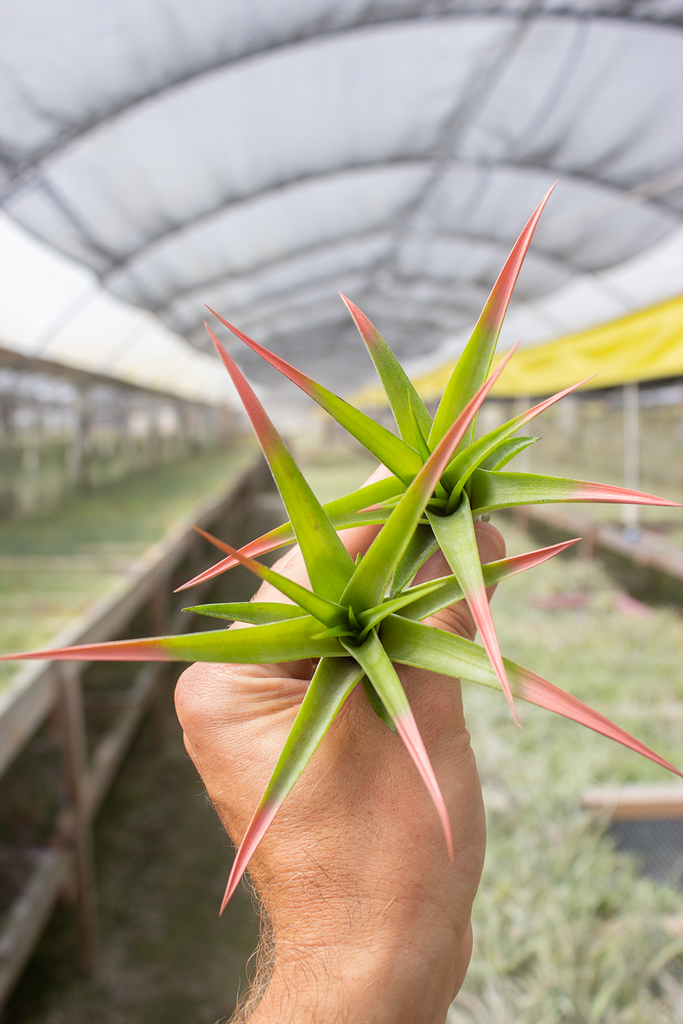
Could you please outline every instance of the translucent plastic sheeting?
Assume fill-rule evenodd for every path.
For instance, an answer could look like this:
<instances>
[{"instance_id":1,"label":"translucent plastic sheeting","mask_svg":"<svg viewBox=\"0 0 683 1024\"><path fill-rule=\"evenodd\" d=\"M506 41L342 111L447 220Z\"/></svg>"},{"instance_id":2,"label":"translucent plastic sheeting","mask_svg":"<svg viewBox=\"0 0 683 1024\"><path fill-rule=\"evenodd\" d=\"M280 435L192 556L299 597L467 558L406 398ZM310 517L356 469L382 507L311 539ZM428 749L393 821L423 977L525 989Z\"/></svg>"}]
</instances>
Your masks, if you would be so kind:
<instances>
[{"instance_id":1,"label":"translucent plastic sheeting","mask_svg":"<svg viewBox=\"0 0 683 1024\"><path fill-rule=\"evenodd\" d=\"M241 407L230 380L217 359L192 347L162 324L153 314L124 302L104 290L92 272L35 240L4 216L0 215L0 346L97 373L104 374L142 386L210 404L227 404Z\"/></svg>"},{"instance_id":2,"label":"translucent plastic sheeting","mask_svg":"<svg viewBox=\"0 0 683 1024\"><path fill-rule=\"evenodd\" d=\"M504 323L498 348L500 354L519 341L522 349L511 364L516 367L524 350L538 346L547 347L560 337L599 330L604 326L624 318L624 313L643 310L683 294L683 226L666 235L665 240L632 258L600 272L577 274L563 286L537 300L517 303L508 314ZM433 399L445 382L470 336L467 329L452 336L431 353L403 360L407 372ZM363 404L382 405L383 390L371 382L355 392L353 399ZM654 366L648 367L646 353L637 357L639 379L650 379L664 375ZM671 333L666 329L667 344L671 344ZM683 346L683 332L679 330L679 344ZM576 376L576 381L596 367Z\"/></svg>"},{"instance_id":3,"label":"translucent plastic sheeting","mask_svg":"<svg viewBox=\"0 0 683 1024\"><path fill-rule=\"evenodd\" d=\"M207 0L120 0L108 6L96 0L3 0L6 56L0 157L5 210L28 230L92 268L115 296L156 312L167 327L205 348L204 303L340 391L356 385L369 366L336 292L343 290L373 318L399 354L415 357L436 351L471 323L525 218L555 178L561 179L520 280L517 300L531 303L572 281L577 274L597 274L664 240L680 220L683 119L680 84L681 0L533 2L353 0L234 0L226 5ZM252 377L272 384L275 377L250 353L242 361Z\"/></svg>"}]
</instances>

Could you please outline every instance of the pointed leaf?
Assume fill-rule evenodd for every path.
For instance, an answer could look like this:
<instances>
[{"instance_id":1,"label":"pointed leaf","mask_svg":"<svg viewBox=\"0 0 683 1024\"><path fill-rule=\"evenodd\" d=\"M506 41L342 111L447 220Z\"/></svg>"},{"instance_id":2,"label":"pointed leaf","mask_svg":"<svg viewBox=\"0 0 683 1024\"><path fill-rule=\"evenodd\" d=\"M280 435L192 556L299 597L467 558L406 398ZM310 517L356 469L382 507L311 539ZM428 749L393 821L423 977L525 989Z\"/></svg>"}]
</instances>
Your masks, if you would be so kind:
<instances>
[{"instance_id":1,"label":"pointed leaf","mask_svg":"<svg viewBox=\"0 0 683 1024\"><path fill-rule=\"evenodd\" d=\"M421 463L418 455L412 447L367 416L256 342L211 310L224 325L251 348L291 380L333 417L397 477L408 482L419 468Z\"/></svg>"},{"instance_id":2,"label":"pointed leaf","mask_svg":"<svg viewBox=\"0 0 683 1024\"><path fill-rule=\"evenodd\" d=\"M403 491L405 485L393 476L374 483L326 504L323 508L330 519L335 530L358 526L379 524L386 521L388 514L379 505L372 511L363 512L365 508ZM286 523L242 547L239 552L251 558L290 544L296 539L290 523ZM233 568L240 563L230 555L177 588L176 592L183 591ZM225 550L227 545L216 537L195 526L194 528L220 550Z\"/></svg>"},{"instance_id":3,"label":"pointed leaf","mask_svg":"<svg viewBox=\"0 0 683 1024\"><path fill-rule=\"evenodd\" d=\"M335 601L343 590L353 571L353 563L323 509L302 475L288 450L247 381L208 325L205 324L219 355L231 377L259 439L295 531L313 589L322 597Z\"/></svg>"},{"instance_id":4,"label":"pointed leaf","mask_svg":"<svg viewBox=\"0 0 683 1024\"><path fill-rule=\"evenodd\" d=\"M287 522L251 542L239 549L242 554L252 557L264 554L295 542L296 538L290 523ZM175 593L182 592L219 575L231 569L240 564L236 558L229 555L175 589ZM227 546L223 541L192 523L192 529L199 533L214 546L224 552Z\"/></svg>"},{"instance_id":5,"label":"pointed leaf","mask_svg":"<svg viewBox=\"0 0 683 1024\"><path fill-rule=\"evenodd\" d=\"M428 514L433 531L443 553L465 594L467 602L487 653L502 687L516 723L519 725L488 602L477 545L475 532L467 493L463 491L460 506L452 515L445 517Z\"/></svg>"},{"instance_id":6,"label":"pointed leaf","mask_svg":"<svg viewBox=\"0 0 683 1024\"><path fill-rule=\"evenodd\" d=\"M354 512L361 512L396 495L401 493L406 489L402 481L394 476L387 476L328 503L324 507L329 516L333 517Z\"/></svg>"},{"instance_id":7,"label":"pointed leaf","mask_svg":"<svg viewBox=\"0 0 683 1024\"><path fill-rule=\"evenodd\" d=\"M493 288L472 335L456 366L439 405L429 439L430 448L434 446L478 390L488 375L497 342L510 299L539 218L553 190L554 185L541 201L518 238ZM466 447L470 442L473 433L471 427L464 436L461 447Z\"/></svg>"},{"instance_id":8,"label":"pointed leaf","mask_svg":"<svg viewBox=\"0 0 683 1024\"><path fill-rule=\"evenodd\" d=\"M480 464L480 468L488 470L500 470L518 454L540 439L540 437L515 437L499 442L489 453Z\"/></svg>"},{"instance_id":9,"label":"pointed leaf","mask_svg":"<svg viewBox=\"0 0 683 1024\"><path fill-rule=\"evenodd\" d=\"M500 684L482 648L478 645L456 635L396 616L391 616L384 620L380 630L381 641L392 661L500 689ZM514 696L562 715L620 743L680 776L682 772L608 719L536 674L507 659L503 659Z\"/></svg>"},{"instance_id":10,"label":"pointed leaf","mask_svg":"<svg viewBox=\"0 0 683 1024\"><path fill-rule=\"evenodd\" d=\"M345 626L341 625L339 626L335 626L316 634L313 639L324 639L330 637L347 637L355 635L355 630L348 625Z\"/></svg>"},{"instance_id":11,"label":"pointed leaf","mask_svg":"<svg viewBox=\"0 0 683 1024\"><path fill-rule=\"evenodd\" d=\"M496 369L443 437L408 487L356 570L341 600L343 604L353 606L356 612L368 609L379 603L384 594L386 586L408 545L410 540L440 477L451 458L454 450L471 420L515 351L517 346L509 351Z\"/></svg>"},{"instance_id":12,"label":"pointed leaf","mask_svg":"<svg viewBox=\"0 0 683 1024\"><path fill-rule=\"evenodd\" d=\"M512 576L542 563L567 549L578 542L580 538L574 539L530 552L484 564L482 570L484 585L487 589ZM414 620L420 620L463 599L465 595L456 577L452 575L441 579L439 588L429 594L419 598L403 608L399 614Z\"/></svg>"},{"instance_id":13,"label":"pointed leaf","mask_svg":"<svg viewBox=\"0 0 683 1024\"><path fill-rule=\"evenodd\" d=\"M310 615L284 622L237 629L224 629L171 636L129 640L110 641L23 653L0 655L0 660L152 661L270 663L288 662L310 657L339 656L345 653L337 639L315 640L314 635L320 631L320 623Z\"/></svg>"},{"instance_id":14,"label":"pointed leaf","mask_svg":"<svg viewBox=\"0 0 683 1024\"><path fill-rule=\"evenodd\" d=\"M229 545L224 545L228 552L257 577L269 583L322 623L330 628L349 624L345 609L338 605L321 597L302 586L291 579L244 555Z\"/></svg>"},{"instance_id":15,"label":"pointed leaf","mask_svg":"<svg viewBox=\"0 0 683 1024\"><path fill-rule=\"evenodd\" d=\"M432 426L432 419L407 375L389 347L371 322L354 303L340 293L370 354L385 391L402 439L412 447L419 451L419 436L428 437ZM419 427L419 434L414 431L413 415Z\"/></svg>"},{"instance_id":16,"label":"pointed leaf","mask_svg":"<svg viewBox=\"0 0 683 1024\"><path fill-rule=\"evenodd\" d=\"M413 433L416 443L416 447L423 462L426 461L430 454L430 450L425 436L423 432L415 412L412 400L409 400L409 409L410 417Z\"/></svg>"},{"instance_id":17,"label":"pointed leaf","mask_svg":"<svg viewBox=\"0 0 683 1024\"><path fill-rule=\"evenodd\" d=\"M324 658L318 665L263 796L238 849L220 909L221 914L235 890L253 854L277 812L303 772L339 710L364 673L354 660L346 658L330 661Z\"/></svg>"},{"instance_id":18,"label":"pointed leaf","mask_svg":"<svg viewBox=\"0 0 683 1024\"><path fill-rule=\"evenodd\" d=\"M397 730L390 716L376 691L366 676L363 676L362 682L363 688L369 703L373 710L377 715L392 732L397 733Z\"/></svg>"},{"instance_id":19,"label":"pointed leaf","mask_svg":"<svg viewBox=\"0 0 683 1024\"><path fill-rule=\"evenodd\" d=\"M345 645L348 651L360 664L390 716L430 794L442 824L450 859L453 860L452 838L448 811L402 684L376 633L372 632L364 643L358 646Z\"/></svg>"},{"instance_id":20,"label":"pointed leaf","mask_svg":"<svg viewBox=\"0 0 683 1024\"><path fill-rule=\"evenodd\" d=\"M358 619L363 628L363 632L358 639L364 639L366 633L380 622L389 614L393 614L430 594L434 591L442 588L443 581L439 579L425 583L403 591L397 597L384 601L376 607L358 614Z\"/></svg>"},{"instance_id":21,"label":"pointed leaf","mask_svg":"<svg viewBox=\"0 0 683 1024\"><path fill-rule=\"evenodd\" d=\"M474 471L501 441L507 440L524 425L591 379L591 376L557 393L490 432L470 445L455 458L444 473L444 483L452 489L449 510L456 508L455 504L465 483Z\"/></svg>"},{"instance_id":22,"label":"pointed leaf","mask_svg":"<svg viewBox=\"0 0 683 1024\"><path fill-rule=\"evenodd\" d=\"M396 568L391 585L391 597L397 596L410 582L424 563L437 551L438 545L430 526L427 524L418 526L414 532Z\"/></svg>"},{"instance_id":23,"label":"pointed leaf","mask_svg":"<svg viewBox=\"0 0 683 1024\"><path fill-rule=\"evenodd\" d=\"M609 485L565 478L535 474L492 471L476 469L470 479L470 497L473 515L480 515L499 509L521 505L560 502L596 502L637 504L679 507L677 503L648 494Z\"/></svg>"},{"instance_id":24,"label":"pointed leaf","mask_svg":"<svg viewBox=\"0 0 683 1024\"><path fill-rule=\"evenodd\" d=\"M223 619L258 625L284 621L295 618L303 617L306 613L296 605L272 602L253 602L244 602L220 603L199 605L183 608L182 611Z\"/></svg>"}]
</instances>

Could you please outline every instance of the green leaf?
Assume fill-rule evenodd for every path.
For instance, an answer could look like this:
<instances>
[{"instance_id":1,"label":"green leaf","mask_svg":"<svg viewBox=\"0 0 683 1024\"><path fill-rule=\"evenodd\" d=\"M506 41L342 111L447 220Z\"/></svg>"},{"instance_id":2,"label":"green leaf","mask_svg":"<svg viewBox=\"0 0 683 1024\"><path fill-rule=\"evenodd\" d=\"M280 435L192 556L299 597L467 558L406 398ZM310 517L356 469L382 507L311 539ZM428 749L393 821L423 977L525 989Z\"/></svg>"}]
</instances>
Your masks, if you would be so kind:
<instances>
[{"instance_id":1,"label":"green leaf","mask_svg":"<svg viewBox=\"0 0 683 1024\"><path fill-rule=\"evenodd\" d=\"M500 470L516 456L532 444L539 440L541 437L514 437L500 442L490 452L480 464L480 468L487 470Z\"/></svg>"},{"instance_id":2,"label":"green leaf","mask_svg":"<svg viewBox=\"0 0 683 1024\"><path fill-rule=\"evenodd\" d=\"M429 671L481 684L496 689L502 688L483 649L476 644L457 635L397 616L389 616L380 627L381 642L392 661ZM504 658L508 677L515 696L578 722L630 748L680 776L681 772L643 744L597 712L536 674Z\"/></svg>"},{"instance_id":3,"label":"green leaf","mask_svg":"<svg viewBox=\"0 0 683 1024\"><path fill-rule=\"evenodd\" d=\"M351 637L355 636L355 629L353 629L348 625L340 625L338 626L332 627L316 634L313 639L325 639L329 637Z\"/></svg>"},{"instance_id":4,"label":"green leaf","mask_svg":"<svg viewBox=\"0 0 683 1024\"><path fill-rule=\"evenodd\" d=\"M444 435L408 487L356 570L341 599L341 603L353 606L357 613L379 604L388 582L405 551L431 497L438 480L448 464L455 449L476 412L514 353L516 345L501 361L495 370Z\"/></svg>"},{"instance_id":5,"label":"green leaf","mask_svg":"<svg viewBox=\"0 0 683 1024\"><path fill-rule=\"evenodd\" d=\"M592 378L588 378L564 389L491 431L456 456L447 469L443 478L444 484L451 489L448 512L456 507L462 488L472 473L496 447L500 442L509 438L524 425Z\"/></svg>"},{"instance_id":6,"label":"green leaf","mask_svg":"<svg viewBox=\"0 0 683 1024\"><path fill-rule=\"evenodd\" d=\"M110 641L14 654L0 655L0 660L159 661L248 663L278 663L325 656L339 657L345 653L337 639L314 640L314 636L320 629L320 622L309 615L288 621L237 629L227 629L170 636L130 640Z\"/></svg>"},{"instance_id":7,"label":"green leaf","mask_svg":"<svg viewBox=\"0 0 683 1024\"><path fill-rule=\"evenodd\" d=\"M389 347L371 322L359 308L342 294L341 297L351 315L372 359L386 394L402 439L412 447L418 449L419 436L413 429L413 415L419 426L419 435L427 436L431 429L432 419L409 378ZM412 416L410 411L412 405Z\"/></svg>"},{"instance_id":8,"label":"green leaf","mask_svg":"<svg viewBox=\"0 0 683 1024\"><path fill-rule=\"evenodd\" d=\"M403 483L392 475L368 485L323 505L323 509L331 520L341 517L348 517L349 513L355 513L403 492L405 488ZM295 534L290 522L288 521L240 548L240 553L252 558L288 545L295 541ZM193 525L194 529L220 550L227 550L224 542L200 527ZM238 564L237 560L230 558L231 568ZM187 587L196 581L190 581Z\"/></svg>"},{"instance_id":9,"label":"green leaf","mask_svg":"<svg viewBox=\"0 0 683 1024\"><path fill-rule=\"evenodd\" d=\"M406 695L395 669L375 633L371 632L366 641L359 646L345 645L348 651L360 664L390 716L428 790L441 821L451 860L453 859L452 837L447 809Z\"/></svg>"},{"instance_id":10,"label":"green leaf","mask_svg":"<svg viewBox=\"0 0 683 1024\"><path fill-rule=\"evenodd\" d=\"M363 675L362 671L353 659L345 658L333 661L323 658L317 667L260 803L247 829L236 855L220 910L222 912L238 884L253 854L276 814L300 777L340 709Z\"/></svg>"},{"instance_id":11,"label":"green leaf","mask_svg":"<svg viewBox=\"0 0 683 1024\"><path fill-rule=\"evenodd\" d=\"M578 542L580 537L544 548L481 565L484 585L487 589L512 576L535 566L564 551ZM404 607L399 614L414 620L421 620L463 599L465 595L455 575L440 578L439 588Z\"/></svg>"},{"instance_id":12,"label":"green leaf","mask_svg":"<svg viewBox=\"0 0 683 1024\"><path fill-rule=\"evenodd\" d=\"M464 592L469 607L487 653L502 687L514 718L518 724L512 695L507 678L491 614L485 587L474 527L467 493L463 491L460 505L454 513L447 517L441 517L429 514L429 519L436 538L443 553Z\"/></svg>"},{"instance_id":13,"label":"green leaf","mask_svg":"<svg viewBox=\"0 0 683 1024\"><path fill-rule=\"evenodd\" d=\"M391 596L394 597L404 589L410 582L424 563L439 549L430 525L419 524L416 528L396 568L391 585Z\"/></svg>"},{"instance_id":14,"label":"green leaf","mask_svg":"<svg viewBox=\"0 0 683 1024\"><path fill-rule=\"evenodd\" d=\"M370 525L383 524L388 518L390 512L381 507L368 511L357 512L351 508L345 509L341 508L341 503L354 504L351 499L354 495L348 495L323 507L336 531L349 528ZM296 539L290 523L286 523L239 549L241 554L251 557L269 552L292 543ZM240 561L230 555L176 588L176 592L181 592L217 576L235 567ZM372 492L369 497L366 493L376 486L374 484L355 493L359 494L358 503L362 508L373 505L372 493L381 495L381 491ZM192 527L220 550L233 550L231 546L196 526ZM391 484L403 491L405 486L393 476L377 483ZM340 510L330 508L339 504Z\"/></svg>"},{"instance_id":15,"label":"green leaf","mask_svg":"<svg viewBox=\"0 0 683 1024\"><path fill-rule=\"evenodd\" d=\"M478 469L472 474L469 487L473 515L480 515L499 509L520 505L562 502L594 502L640 504L676 507L677 503L653 495L609 485L565 478L526 473L494 472Z\"/></svg>"},{"instance_id":16,"label":"green leaf","mask_svg":"<svg viewBox=\"0 0 683 1024\"><path fill-rule=\"evenodd\" d=\"M336 601L353 573L353 562L330 521L250 386L209 326L205 324L219 355L230 375L256 432L294 528L313 589L321 597Z\"/></svg>"},{"instance_id":17,"label":"green leaf","mask_svg":"<svg viewBox=\"0 0 683 1024\"><path fill-rule=\"evenodd\" d=\"M306 613L296 605L272 602L232 602L191 606L181 609L187 612L257 625L283 621L303 617Z\"/></svg>"},{"instance_id":18,"label":"green leaf","mask_svg":"<svg viewBox=\"0 0 683 1024\"><path fill-rule=\"evenodd\" d=\"M376 691L366 676L364 675L362 681L363 688L370 705L377 715L392 732L397 733L397 730L389 714Z\"/></svg>"},{"instance_id":19,"label":"green leaf","mask_svg":"<svg viewBox=\"0 0 683 1024\"><path fill-rule=\"evenodd\" d=\"M510 299L539 218L552 192L551 188L533 213L514 246L495 284L469 341L461 356L447 385L437 411L429 440L430 448L434 446L478 390L488 375L500 332ZM465 449L472 439L473 424L463 437L460 447Z\"/></svg>"},{"instance_id":20,"label":"green leaf","mask_svg":"<svg viewBox=\"0 0 683 1024\"><path fill-rule=\"evenodd\" d=\"M256 352L291 380L324 409L396 476L407 483L418 470L421 463L416 451L402 440L339 397L263 347L211 310L224 325Z\"/></svg>"},{"instance_id":21,"label":"green leaf","mask_svg":"<svg viewBox=\"0 0 683 1024\"><path fill-rule=\"evenodd\" d=\"M348 617L345 609L340 606L314 593L287 577L254 560L243 555L237 550L227 545L223 546L243 565L259 578L269 583L329 628L348 626Z\"/></svg>"},{"instance_id":22,"label":"green leaf","mask_svg":"<svg viewBox=\"0 0 683 1024\"><path fill-rule=\"evenodd\" d=\"M419 421L417 417L411 400L409 403L409 409L411 422L413 433L416 443L416 447L421 457L423 463L427 460L430 454L430 450L425 436L422 431Z\"/></svg>"},{"instance_id":23,"label":"green leaf","mask_svg":"<svg viewBox=\"0 0 683 1024\"><path fill-rule=\"evenodd\" d=\"M427 596L442 586L441 580L427 582L404 591L394 598L384 601L374 608L358 613L358 619L364 630L358 638L363 640L367 632L378 624L389 614L395 613L416 601Z\"/></svg>"},{"instance_id":24,"label":"green leaf","mask_svg":"<svg viewBox=\"0 0 683 1024\"><path fill-rule=\"evenodd\" d=\"M323 506L328 515L332 517L353 512L359 512L403 492L405 488L404 484L394 476L389 476L385 478L364 486Z\"/></svg>"}]
</instances>

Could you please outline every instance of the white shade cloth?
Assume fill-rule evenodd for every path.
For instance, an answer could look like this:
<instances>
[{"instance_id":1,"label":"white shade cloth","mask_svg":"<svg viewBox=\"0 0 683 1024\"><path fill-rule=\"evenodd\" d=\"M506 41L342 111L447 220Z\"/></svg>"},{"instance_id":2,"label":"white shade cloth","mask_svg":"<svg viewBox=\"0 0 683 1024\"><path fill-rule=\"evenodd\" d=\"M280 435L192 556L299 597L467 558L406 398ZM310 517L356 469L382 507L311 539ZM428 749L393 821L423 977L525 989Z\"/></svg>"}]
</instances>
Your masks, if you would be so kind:
<instances>
[{"instance_id":1,"label":"white shade cloth","mask_svg":"<svg viewBox=\"0 0 683 1024\"><path fill-rule=\"evenodd\" d=\"M154 312L166 327L204 349L208 340L202 324L208 303L247 332L339 391L354 387L372 370L337 293L344 291L367 312L400 355L416 360L444 350L475 318L519 229L549 185L560 179L519 282L516 302L527 304L605 272L664 242L681 220L683 124L681 0L541 0L537 2L474 0L286 0L116 0L2 0L4 26L0 176L4 209L26 230L90 268L115 297ZM242 360L253 379L272 384L274 377L251 353Z\"/></svg>"}]
</instances>

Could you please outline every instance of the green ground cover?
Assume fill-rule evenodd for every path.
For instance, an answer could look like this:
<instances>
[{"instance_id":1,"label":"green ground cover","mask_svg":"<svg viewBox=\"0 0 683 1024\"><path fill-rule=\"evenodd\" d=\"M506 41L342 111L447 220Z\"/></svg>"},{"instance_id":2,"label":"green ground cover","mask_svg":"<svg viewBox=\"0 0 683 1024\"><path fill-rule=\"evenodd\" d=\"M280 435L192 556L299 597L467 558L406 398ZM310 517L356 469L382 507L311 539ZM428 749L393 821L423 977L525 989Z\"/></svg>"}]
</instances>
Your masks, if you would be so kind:
<instances>
[{"instance_id":1,"label":"green ground cover","mask_svg":"<svg viewBox=\"0 0 683 1024\"><path fill-rule=\"evenodd\" d=\"M475 951L463 992L448 1024L675 1024L683 1019L683 892L673 884L660 884L639 875L636 862L626 853L616 853L601 824L579 810L580 793L588 786L641 782L676 783L664 770L602 737L540 709L517 702L522 729L515 728L502 696L465 684L466 713L484 785L489 831L486 868L475 906ZM683 630L679 613L671 609L624 606L617 589L599 564L565 556L505 582L494 597L494 616L503 652L589 703L676 763L683 763ZM512 553L531 547L530 541L501 519L500 525Z\"/></svg>"},{"instance_id":2,"label":"green ground cover","mask_svg":"<svg viewBox=\"0 0 683 1024\"><path fill-rule=\"evenodd\" d=\"M206 452L156 467L72 497L55 509L17 521L0 521L0 652L24 650L46 645L53 636L86 611L91 602L104 594L121 579L127 565L163 536L165 531L207 494L224 490L257 452L250 443L237 443L228 451ZM0 687L18 670L13 665L0 665Z\"/></svg>"}]
</instances>

